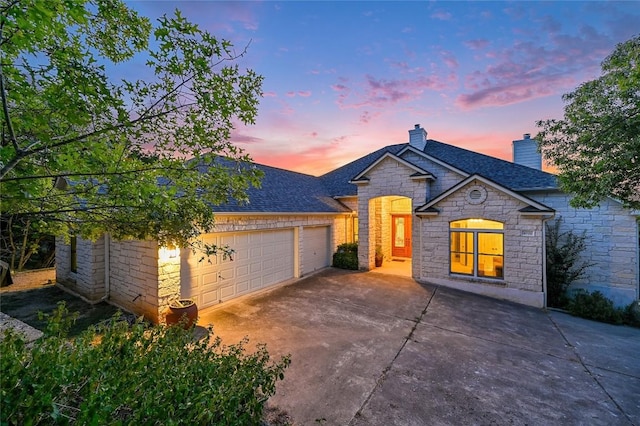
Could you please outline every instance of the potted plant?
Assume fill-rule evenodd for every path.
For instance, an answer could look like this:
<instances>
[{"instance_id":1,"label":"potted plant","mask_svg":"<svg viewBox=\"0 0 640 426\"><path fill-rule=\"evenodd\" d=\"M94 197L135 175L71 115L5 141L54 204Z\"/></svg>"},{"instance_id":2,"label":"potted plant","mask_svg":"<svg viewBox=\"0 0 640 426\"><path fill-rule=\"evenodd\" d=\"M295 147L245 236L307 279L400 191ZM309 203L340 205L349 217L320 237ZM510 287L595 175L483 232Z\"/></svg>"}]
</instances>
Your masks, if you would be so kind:
<instances>
[{"instance_id":1,"label":"potted plant","mask_svg":"<svg viewBox=\"0 0 640 426\"><path fill-rule=\"evenodd\" d=\"M375 267L381 267L383 262L384 257L381 246L379 244L377 247L376 245L375 258Z\"/></svg>"},{"instance_id":2,"label":"potted plant","mask_svg":"<svg viewBox=\"0 0 640 426\"><path fill-rule=\"evenodd\" d=\"M175 298L169 302L169 310L166 316L166 325L182 324L187 330L196 324L198 317L198 307L193 299L187 299Z\"/></svg>"}]
</instances>

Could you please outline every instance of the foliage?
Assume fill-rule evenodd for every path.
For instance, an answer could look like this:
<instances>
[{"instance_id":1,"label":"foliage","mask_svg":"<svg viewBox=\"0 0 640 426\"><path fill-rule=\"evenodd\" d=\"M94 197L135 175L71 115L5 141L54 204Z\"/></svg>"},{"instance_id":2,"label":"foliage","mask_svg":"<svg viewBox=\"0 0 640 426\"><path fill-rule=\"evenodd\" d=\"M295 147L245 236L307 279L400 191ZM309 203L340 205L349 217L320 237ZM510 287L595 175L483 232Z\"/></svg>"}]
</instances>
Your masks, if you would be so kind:
<instances>
[{"instance_id":1,"label":"foliage","mask_svg":"<svg viewBox=\"0 0 640 426\"><path fill-rule=\"evenodd\" d=\"M571 230L561 231L563 220L559 218L555 221L546 224L546 264L547 286L547 304L552 307L564 308L569 301L567 291L570 285L579 280L586 278L587 274L587 269L593 265L580 259L582 253L586 248L586 232L578 235Z\"/></svg>"},{"instance_id":2,"label":"foliage","mask_svg":"<svg viewBox=\"0 0 640 426\"><path fill-rule=\"evenodd\" d=\"M358 243L344 243L339 245L336 252L333 256L333 266L337 268L352 270L358 270L359 267L358 262Z\"/></svg>"},{"instance_id":3,"label":"foliage","mask_svg":"<svg viewBox=\"0 0 640 426\"><path fill-rule=\"evenodd\" d=\"M0 152L0 199L3 215L22 216L34 223L44 224L37 232L59 234L61 230L93 240L108 231L114 239L151 237L163 243L183 245L213 225L211 206L232 199L245 202L247 188L258 185L262 173L249 164L250 157L229 141L235 123L254 124L263 78L250 69L241 69L238 62L246 51L236 52L231 42L217 38L184 19L177 9L174 16L163 16L154 25L120 0L80 0L76 1L2 0L0 4L0 90L2 122ZM137 80L119 80L126 67L135 67Z\"/></svg>"},{"instance_id":4,"label":"foliage","mask_svg":"<svg viewBox=\"0 0 640 426\"><path fill-rule=\"evenodd\" d=\"M638 209L640 204L640 35L620 44L602 63L602 74L599 78L582 84L574 91L563 96L565 103L564 118L560 120L551 119L536 122L542 130L536 137L540 144L542 153L558 168L560 183L564 190L576 194L570 203L576 207L591 207L597 205L602 198L612 196L620 200L628 207Z\"/></svg>"},{"instance_id":5,"label":"foliage","mask_svg":"<svg viewBox=\"0 0 640 426\"><path fill-rule=\"evenodd\" d=\"M601 292L597 291L590 293L583 290L575 291L572 298L568 305L569 312L573 315L598 321L615 324L623 324L625 317L625 309L621 308L616 308L611 300L605 297Z\"/></svg>"},{"instance_id":6,"label":"foliage","mask_svg":"<svg viewBox=\"0 0 640 426\"><path fill-rule=\"evenodd\" d=\"M0 260L7 262L12 271L21 271L25 269L33 269L46 268L52 266L55 259L55 238L48 233L54 228L41 221L33 221L24 216L0 215Z\"/></svg>"},{"instance_id":7,"label":"foliage","mask_svg":"<svg viewBox=\"0 0 640 426\"><path fill-rule=\"evenodd\" d=\"M627 306L624 310L624 320L625 324L636 327L640 328L640 300L633 302Z\"/></svg>"},{"instance_id":8,"label":"foliage","mask_svg":"<svg viewBox=\"0 0 640 426\"><path fill-rule=\"evenodd\" d=\"M28 348L18 335L8 331L1 343L1 423L9 425L28 424L103 424L106 419L115 424L213 424L240 425L259 424L265 403L275 392L276 381L283 378L284 371L291 361L283 356L279 362L272 362L265 347L260 345L255 352L249 353L245 350L246 340L232 346L223 346L210 328L203 339L194 342L193 334L179 327L149 326L139 321L131 326L115 317L112 322L88 331L71 341L64 337L70 321L62 304L52 316L45 336Z\"/></svg>"}]
</instances>

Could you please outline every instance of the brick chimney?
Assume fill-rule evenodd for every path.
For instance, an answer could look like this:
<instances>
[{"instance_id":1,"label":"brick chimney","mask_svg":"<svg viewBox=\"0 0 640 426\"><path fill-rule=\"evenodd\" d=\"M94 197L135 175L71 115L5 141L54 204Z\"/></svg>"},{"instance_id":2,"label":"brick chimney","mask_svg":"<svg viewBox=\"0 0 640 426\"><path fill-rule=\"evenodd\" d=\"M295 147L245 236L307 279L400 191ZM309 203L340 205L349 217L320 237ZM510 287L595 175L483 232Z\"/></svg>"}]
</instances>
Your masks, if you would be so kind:
<instances>
[{"instance_id":1,"label":"brick chimney","mask_svg":"<svg viewBox=\"0 0 640 426\"><path fill-rule=\"evenodd\" d=\"M542 157L538 150L538 144L536 140L532 139L530 133L525 133L522 140L515 140L512 142L513 158L514 163L541 170L542 168Z\"/></svg>"},{"instance_id":2,"label":"brick chimney","mask_svg":"<svg viewBox=\"0 0 640 426\"><path fill-rule=\"evenodd\" d=\"M420 124L415 124L414 129L409 130L409 145L421 151L423 151L426 145L427 137L427 131L419 126Z\"/></svg>"}]
</instances>

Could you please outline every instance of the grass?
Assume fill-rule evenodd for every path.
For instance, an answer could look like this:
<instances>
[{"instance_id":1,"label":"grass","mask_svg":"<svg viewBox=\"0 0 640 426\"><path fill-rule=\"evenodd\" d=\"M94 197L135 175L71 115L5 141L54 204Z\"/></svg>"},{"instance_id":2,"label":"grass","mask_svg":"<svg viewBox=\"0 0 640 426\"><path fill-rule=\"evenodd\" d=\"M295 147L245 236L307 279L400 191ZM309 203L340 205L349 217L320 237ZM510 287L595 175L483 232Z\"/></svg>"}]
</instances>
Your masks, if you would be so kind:
<instances>
[{"instance_id":1,"label":"grass","mask_svg":"<svg viewBox=\"0 0 640 426\"><path fill-rule=\"evenodd\" d=\"M39 319L39 312L49 314L54 311L60 302L64 302L71 313L78 313L78 318L69 333L70 338L76 336L90 326L109 319L117 312L118 308L103 302L93 305L88 303L77 297L70 294L55 286L47 286L38 288L18 291L7 291L0 293L0 311L37 329L43 331L48 323L46 318Z\"/></svg>"}]
</instances>

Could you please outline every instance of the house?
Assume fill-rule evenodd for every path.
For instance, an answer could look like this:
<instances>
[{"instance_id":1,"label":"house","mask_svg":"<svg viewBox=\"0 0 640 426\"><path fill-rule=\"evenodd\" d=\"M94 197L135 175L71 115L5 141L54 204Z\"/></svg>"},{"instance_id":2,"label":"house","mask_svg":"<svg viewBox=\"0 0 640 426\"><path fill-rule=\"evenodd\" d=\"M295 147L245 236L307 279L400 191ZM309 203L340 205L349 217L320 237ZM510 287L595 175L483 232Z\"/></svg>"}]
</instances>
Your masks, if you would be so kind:
<instances>
[{"instance_id":1,"label":"house","mask_svg":"<svg viewBox=\"0 0 640 426\"><path fill-rule=\"evenodd\" d=\"M107 236L96 242L72 239L71 245L57 244L57 274L64 286L92 301L105 300L159 322L170 297L194 297L201 310L240 296L292 281L330 265L331 255L340 243L358 241L360 270L373 270L376 247L381 248L388 261L405 260L415 280L454 288L538 307L546 306L545 251L545 223L563 217L563 226L588 235L588 247L582 257L595 265L589 269L589 280L577 285L601 292L621 306L639 298L639 213L624 208L617 200L606 199L595 209L576 209L569 206L570 196L559 191L555 176L543 171L536 144L528 135L513 143L515 163L502 160L426 138L428 133L418 125L409 131L409 142L387 146L319 177L258 165L265 172L261 189L249 189L250 204L231 203L215 207L216 225L214 232L200 236L208 244L227 245L235 250L233 260L218 256L204 262L192 250L161 247L154 241L111 241Z\"/></svg>"}]
</instances>

